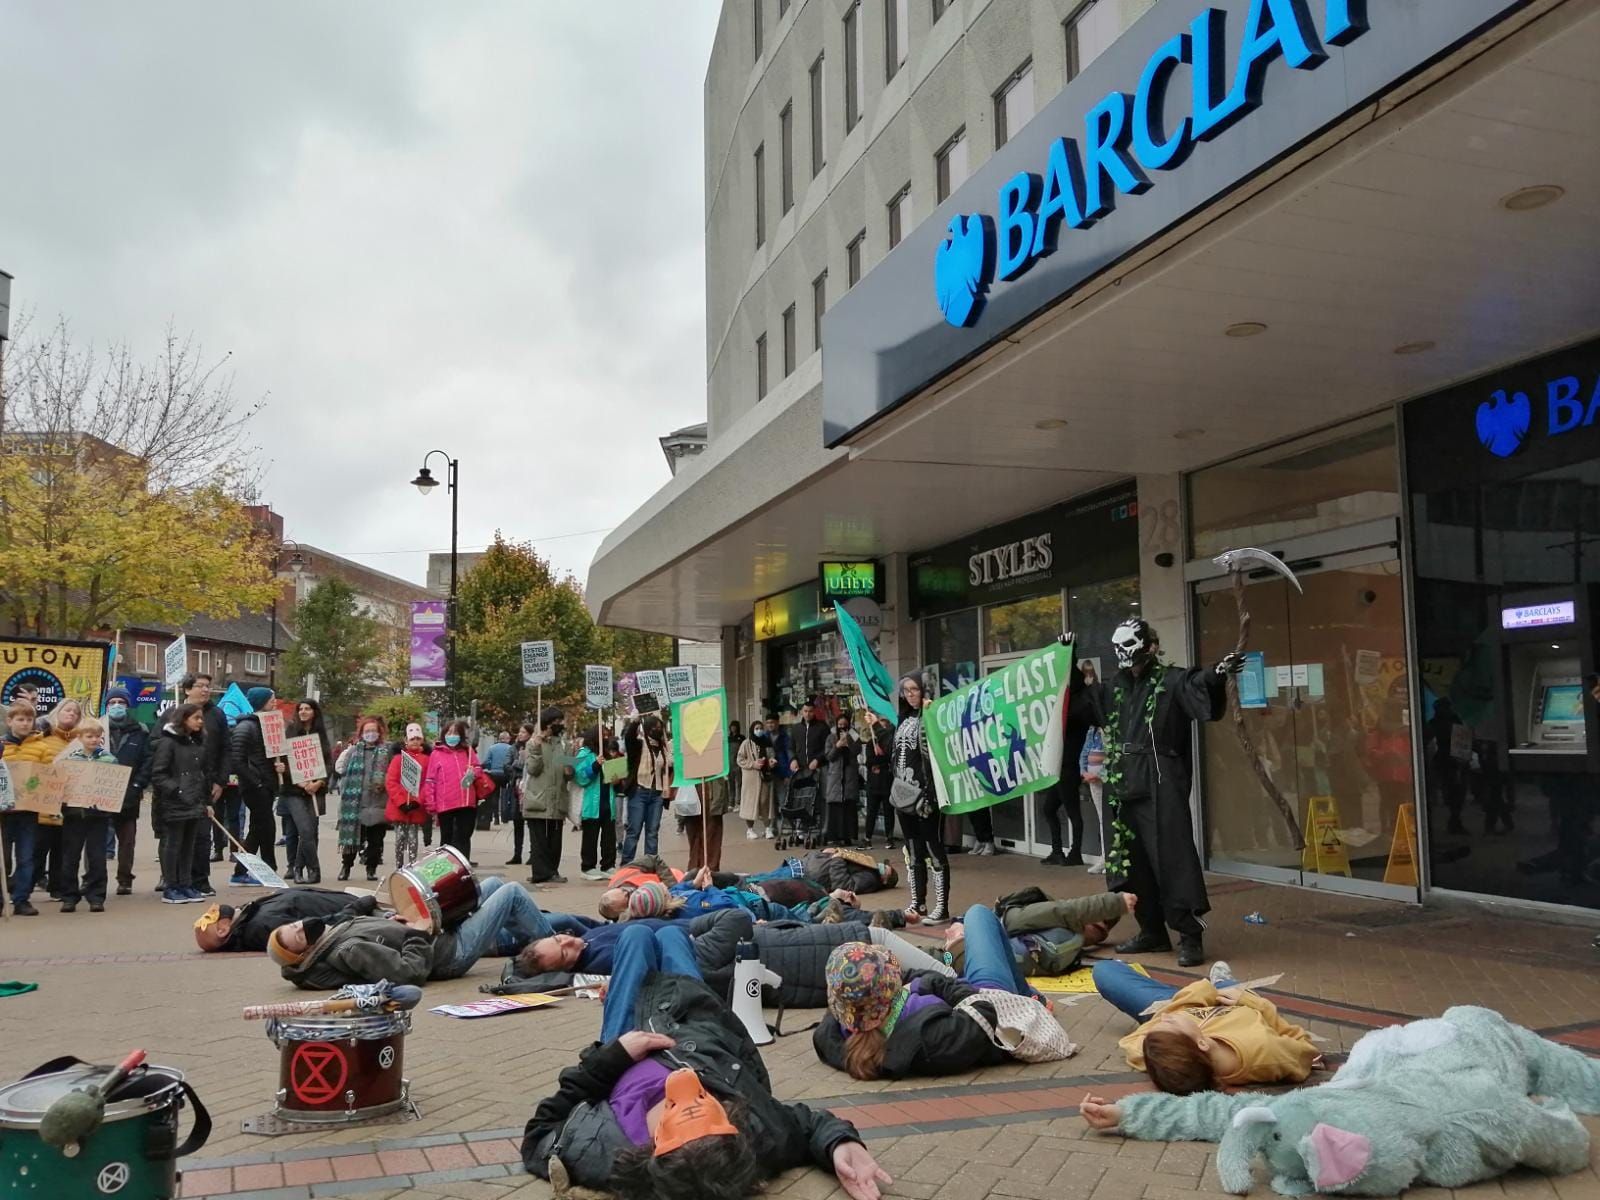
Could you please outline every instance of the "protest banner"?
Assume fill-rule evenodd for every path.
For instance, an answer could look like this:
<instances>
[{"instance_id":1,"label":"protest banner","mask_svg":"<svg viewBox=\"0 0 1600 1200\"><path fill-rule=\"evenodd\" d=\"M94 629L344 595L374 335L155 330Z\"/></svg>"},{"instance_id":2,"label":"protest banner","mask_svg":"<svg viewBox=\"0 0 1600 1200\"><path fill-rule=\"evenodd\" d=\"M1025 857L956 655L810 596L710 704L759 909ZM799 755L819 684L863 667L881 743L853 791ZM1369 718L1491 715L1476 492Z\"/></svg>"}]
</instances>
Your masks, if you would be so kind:
<instances>
[{"instance_id":1,"label":"protest banner","mask_svg":"<svg viewBox=\"0 0 1600 1200\"><path fill-rule=\"evenodd\" d=\"M1072 647L1055 644L1008 665L983 679L939 699L923 712L940 809L955 815L981 809L1053 786L1059 781L1063 739L1061 713L1072 669Z\"/></svg>"},{"instance_id":2,"label":"protest banner","mask_svg":"<svg viewBox=\"0 0 1600 1200\"><path fill-rule=\"evenodd\" d=\"M64 759L50 765L59 779L62 806L79 808L93 808L107 812L120 813L132 771L130 766L86 760Z\"/></svg>"},{"instance_id":3,"label":"protest banner","mask_svg":"<svg viewBox=\"0 0 1600 1200\"><path fill-rule=\"evenodd\" d=\"M683 784L724 777L729 769L726 691L720 690L672 704L671 714L673 731L674 784Z\"/></svg>"},{"instance_id":4,"label":"protest banner","mask_svg":"<svg viewBox=\"0 0 1600 1200\"><path fill-rule=\"evenodd\" d=\"M261 711L259 716L265 754L270 758L282 757L287 754L286 741L285 718L281 711L269 708Z\"/></svg>"},{"instance_id":5,"label":"protest banner","mask_svg":"<svg viewBox=\"0 0 1600 1200\"><path fill-rule=\"evenodd\" d=\"M235 850L232 855L242 871L262 886L278 889L287 889L290 885L258 856L241 850Z\"/></svg>"},{"instance_id":6,"label":"protest banner","mask_svg":"<svg viewBox=\"0 0 1600 1200\"><path fill-rule=\"evenodd\" d=\"M855 618L843 604L835 604L835 610L839 632L845 644L859 688L868 708L892 722L897 720L895 681L879 659Z\"/></svg>"},{"instance_id":7,"label":"protest banner","mask_svg":"<svg viewBox=\"0 0 1600 1200\"><path fill-rule=\"evenodd\" d=\"M164 682L170 686L178 686L188 671L188 652L186 634L180 633L175 641L168 645L164 653Z\"/></svg>"},{"instance_id":8,"label":"protest banner","mask_svg":"<svg viewBox=\"0 0 1600 1200\"><path fill-rule=\"evenodd\" d=\"M61 807L61 777L51 769L55 764L25 763L13 761L8 764L14 801L15 810L50 815L59 815Z\"/></svg>"},{"instance_id":9,"label":"protest banner","mask_svg":"<svg viewBox=\"0 0 1600 1200\"><path fill-rule=\"evenodd\" d=\"M525 1011L558 1003L558 997L537 993L524 993L459 1004L449 1004L432 1007L429 1012L461 1019L470 1019L496 1016L511 1012Z\"/></svg>"},{"instance_id":10,"label":"protest banner","mask_svg":"<svg viewBox=\"0 0 1600 1200\"><path fill-rule=\"evenodd\" d=\"M608 784L617 784L626 779L628 770L626 757L619 757L604 760L602 766L602 780Z\"/></svg>"},{"instance_id":11,"label":"protest banner","mask_svg":"<svg viewBox=\"0 0 1600 1200\"><path fill-rule=\"evenodd\" d=\"M666 694L666 683L664 673L660 670L653 669L636 672L639 693L651 693L659 698Z\"/></svg>"},{"instance_id":12,"label":"protest banner","mask_svg":"<svg viewBox=\"0 0 1600 1200\"><path fill-rule=\"evenodd\" d=\"M0 704L8 704L16 698L19 687L32 686L38 690L37 708L41 716L67 699L78 700L88 714L101 715L101 699L110 678L110 643L15 637L0 637Z\"/></svg>"},{"instance_id":13,"label":"protest banner","mask_svg":"<svg viewBox=\"0 0 1600 1200\"><path fill-rule=\"evenodd\" d=\"M525 686L541 686L555 683L556 674L555 659L552 641L531 641L521 643L521 659L523 682Z\"/></svg>"},{"instance_id":14,"label":"protest banner","mask_svg":"<svg viewBox=\"0 0 1600 1200\"><path fill-rule=\"evenodd\" d=\"M327 774L320 738L312 734L287 739L286 745L292 782L298 785L325 779Z\"/></svg>"},{"instance_id":15,"label":"protest banner","mask_svg":"<svg viewBox=\"0 0 1600 1200\"><path fill-rule=\"evenodd\" d=\"M695 670L693 666L672 666L664 670L665 699L672 704L693 698L696 694L695 681Z\"/></svg>"},{"instance_id":16,"label":"protest banner","mask_svg":"<svg viewBox=\"0 0 1600 1200\"><path fill-rule=\"evenodd\" d=\"M410 795L414 797L419 795L423 777L423 764L408 754L401 754L400 779L403 789Z\"/></svg>"},{"instance_id":17,"label":"protest banner","mask_svg":"<svg viewBox=\"0 0 1600 1200\"><path fill-rule=\"evenodd\" d=\"M614 689L613 668L609 666L585 665L585 693L587 706L602 710L612 705Z\"/></svg>"},{"instance_id":18,"label":"protest banner","mask_svg":"<svg viewBox=\"0 0 1600 1200\"><path fill-rule=\"evenodd\" d=\"M447 656L445 643L446 639L447 605L445 601L413 601L411 607L409 687L444 687L446 683Z\"/></svg>"},{"instance_id":19,"label":"protest banner","mask_svg":"<svg viewBox=\"0 0 1600 1200\"><path fill-rule=\"evenodd\" d=\"M702 665L694 668L695 676L696 694L704 694L717 689L723 687L722 670L721 665Z\"/></svg>"},{"instance_id":20,"label":"protest banner","mask_svg":"<svg viewBox=\"0 0 1600 1200\"><path fill-rule=\"evenodd\" d=\"M634 701L641 694L636 672L624 672L615 679L615 708L629 716L639 715Z\"/></svg>"}]
</instances>

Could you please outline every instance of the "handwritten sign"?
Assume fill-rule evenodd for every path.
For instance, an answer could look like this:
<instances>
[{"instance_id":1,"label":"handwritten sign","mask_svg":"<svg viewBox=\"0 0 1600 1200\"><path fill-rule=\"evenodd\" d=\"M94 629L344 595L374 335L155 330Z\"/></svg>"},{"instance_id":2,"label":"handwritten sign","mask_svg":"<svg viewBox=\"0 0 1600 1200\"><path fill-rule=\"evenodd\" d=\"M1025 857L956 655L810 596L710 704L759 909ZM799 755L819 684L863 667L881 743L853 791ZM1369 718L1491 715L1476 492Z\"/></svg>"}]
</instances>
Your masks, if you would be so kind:
<instances>
[{"instance_id":1,"label":"handwritten sign","mask_svg":"<svg viewBox=\"0 0 1600 1200\"><path fill-rule=\"evenodd\" d=\"M180 634L175 641L168 646L164 653L164 680L169 685L177 685L187 673L188 655L186 634Z\"/></svg>"},{"instance_id":2,"label":"handwritten sign","mask_svg":"<svg viewBox=\"0 0 1600 1200\"><path fill-rule=\"evenodd\" d=\"M326 765L323 756L320 738L312 734L287 739L286 745L292 782L298 785L325 779L327 775Z\"/></svg>"},{"instance_id":3,"label":"handwritten sign","mask_svg":"<svg viewBox=\"0 0 1600 1200\"><path fill-rule=\"evenodd\" d=\"M107 812L121 812L132 768L125 765L84 760L64 759L51 765L60 782L62 804L67 807L92 808Z\"/></svg>"},{"instance_id":4,"label":"handwritten sign","mask_svg":"<svg viewBox=\"0 0 1600 1200\"><path fill-rule=\"evenodd\" d=\"M605 709L613 704L614 686L613 667L588 664L585 668L585 693L587 705L597 709Z\"/></svg>"},{"instance_id":5,"label":"handwritten sign","mask_svg":"<svg viewBox=\"0 0 1600 1200\"><path fill-rule=\"evenodd\" d=\"M288 753L286 746L285 720L282 713L274 709L264 709L259 714L265 752L268 757L282 757Z\"/></svg>"},{"instance_id":6,"label":"handwritten sign","mask_svg":"<svg viewBox=\"0 0 1600 1200\"><path fill-rule=\"evenodd\" d=\"M59 815L61 806L61 778L52 768L55 764L21 763L14 761L8 764L16 810L51 815Z\"/></svg>"},{"instance_id":7,"label":"handwritten sign","mask_svg":"<svg viewBox=\"0 0 1600 1200\"><path fill-rule=\"evenodd\" d=\"M602 780L608 784L618 784L627 778L627 759L623 757L605 759L602 765Z\"/></svg>"},{"instance_id":8,"label":"handwritten sign","mask_svg":"<svg viewBox=\"0 0 1600 1200\"><path fill-rule=\"evenodd\" d=\"M401 754L400 777L403 789L409 794L414 797L420 793L423 777L423 764L410 754Z\"/></svg>"},{"instance_id":9,"label":"handwritten sign","mask_svg":"<svg viewBox=\"0 0 1600 1200\"><path fill-rule=\"evenodd\" d=\"M523 680L525 686L541 686L555 683L555 662L553 641L521 642L521 660Z\"/></svg>"},{"instance_id":10,"label":"handwritten sign","mask_svg":"<svg viewBox=\"0 0 1600 1200\"><path fill-rule=\"evenodd\" d=\"M642 694L652 694L659 698L666 694L666 685L664 672L660 670L644 670L636 672L637 686L638 692Z\"/></svg>"},{"instance_id":11,"label":"handwritten sign","mask_svg":"<svg viewBox=\"0 0 1600 1200\"><path fill-rule=\"evenodd\" d=\"M693 698L696 694L694 666L673 666L664 670L666 697L670 703L676 703Z\"/></svg>"}]
</instances>

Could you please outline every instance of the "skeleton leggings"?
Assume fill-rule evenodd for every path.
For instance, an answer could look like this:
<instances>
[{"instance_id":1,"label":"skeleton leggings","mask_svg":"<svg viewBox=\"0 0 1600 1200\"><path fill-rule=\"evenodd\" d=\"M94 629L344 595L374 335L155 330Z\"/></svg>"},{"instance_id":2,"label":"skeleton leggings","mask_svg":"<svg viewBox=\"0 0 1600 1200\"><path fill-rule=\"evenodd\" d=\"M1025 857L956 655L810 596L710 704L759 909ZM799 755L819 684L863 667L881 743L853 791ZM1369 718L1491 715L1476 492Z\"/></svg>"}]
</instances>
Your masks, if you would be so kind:
<instances>
[{"instance_id":1,"label":"skeleton leggings","mask_svg":"<svg viewBox=\"0 0 1600 1200\"><path fill-rule=\"evenodd\" d=\"M908 869L913 904L920 909L926 904L928 867L930 860L937 870L948 871L949 863L941 832L942 818L936 809L925 816L903 810L899 814L905 839L903 847Z\"/></svg>"},{"instance_id":2,"label":"skeleton leggings","mask_svg":"<svg viewBox=\"0 0 1600 1200\"><path fill-rule=\"evenodd\" d=\"M410 865L417 859L419 838L421 826L414 824L404 823L394 825L395 841L395 864L397 869Z\"/></svg>"}]
</instances>

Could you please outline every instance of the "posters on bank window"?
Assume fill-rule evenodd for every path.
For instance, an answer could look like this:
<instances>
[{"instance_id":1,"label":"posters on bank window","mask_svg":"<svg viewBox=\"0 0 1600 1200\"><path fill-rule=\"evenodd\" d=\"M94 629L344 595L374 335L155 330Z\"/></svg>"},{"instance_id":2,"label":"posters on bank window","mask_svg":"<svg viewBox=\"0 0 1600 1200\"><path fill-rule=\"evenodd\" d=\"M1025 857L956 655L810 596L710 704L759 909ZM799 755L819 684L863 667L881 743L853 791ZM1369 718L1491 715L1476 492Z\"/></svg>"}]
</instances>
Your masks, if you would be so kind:
<instances>
[{"instance_id":1,"label":"posters on bank window","mask_svg":"<svg viewBox=\"0 0 1600 1200\"><path fill-rule=\"evenodd\" d=\"M719 689L673 704L671 712L675 784L685 784L726 776L729 768L726 691Z\"/></svg>"},{"instance_id":2,"label":"posters on bank window","mask_svg":"<svg viewBox=\"0 0 1600 1200\"><path fill-rule=\"evenodd\" d=\"M939 802L942 811L955 814L986 808L1054 785L1059 781L1063 738L1061 706L1065 701L1073 660L1072 647L1054 644L933 702L923 713Z\"/></svg>"},{"instance_id":3,"label":"posters on bank window","mask_svg":"<svg viewBox=\"0 0 1600 1200\"><path fill-rule=\"evenodd\" d=\"M105 642L0 637L0 707L15 699L20 688L30 685L38 690L37 705L41 716L68 698L78 700L89 714L101 715L101 700L109 679L111 645Z\"/></svg>"}]
</instances>

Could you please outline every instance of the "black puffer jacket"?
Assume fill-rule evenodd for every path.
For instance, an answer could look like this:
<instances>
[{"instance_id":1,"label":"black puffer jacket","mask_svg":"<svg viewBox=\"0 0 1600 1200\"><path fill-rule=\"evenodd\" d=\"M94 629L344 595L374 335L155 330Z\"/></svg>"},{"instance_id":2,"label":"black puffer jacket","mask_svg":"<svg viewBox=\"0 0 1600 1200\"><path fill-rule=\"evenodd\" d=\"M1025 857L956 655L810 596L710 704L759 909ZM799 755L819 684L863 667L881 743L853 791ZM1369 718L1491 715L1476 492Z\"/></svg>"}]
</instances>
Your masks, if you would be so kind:
<instances>
[{"instance_id":1,"label":"black puffer jacket","mask_svg":"<svg viewBox=\"0 0 1600 1200\"><path fill-rule=\"evenodd\" d=\"M741 1023L705 983L685 977L655 972L644 982L636 1009L635 1028L673 1036L677 1046L654 1056L672 1069L693 1068L706 1089L726 1105L736 1103L742 1107L741 1127L752 1139L756 1158L771 1177L794 1167L813 1165L832 1173L832 1153L841 1143L861 1141L855 1127L827 1112L774 1099L765 1063ZM557 1092L541 1101L525 1128L521 1157L527 1171L547 1180L549 1158L559 1156L576 1185L605 1190L618 1155L635 1147L615 1120L609 1102L611 1090L633 1061L618 1040L605 1045L596 1042L581 1054L579 1063L561 1073Z\"/></svg>"},{"instance_id":2,"label":"black puffer jacket","mask_svg":"<svg viewBox=\"0 0 1600 1200\"><path fill-rule=\"evenodd\" d=\"M784 921L756 926L754 936L763 965L783 979L780 987L763 989L768 1003L780 1003L786 1008L820 1008L826 1005L825 969L828 957L834 947L844 943L867 940L867 931L859 922L813 925ZM731 959L726 965L704 973L707 983L721 994L728 994L734 974Z\"/></svg>"},{"instance_id":3,"label":"black puffer jacket","mask_svg":"<svg viewBox=\"0 0 1600 1200\"><path fill-rule=\"evenodd\" d=\"M168 821L203 818L213 782L206 768L204 734L190 734L166 725L157 736L152 756L151 776L157 813L162 821Z\"/></svg>"},{"instance_id":4,"label":"black puffer jacket","mask_svg":"<svg viewBox=\"0 0 1600 1200\"><path fill-rule=\"evenodd\" d=\"M883 882L876 865L863 865L841 855L818 850L808 853L801 861L803 872L806 878L817 883L829 892L842 888L861 894L870 894L883 889Z\"/></svg>"},{"instance_id":5,"label":"black puffer jacket","mask_svg":"<svg viewBox=\"0 0 1600 1200\"><path fill-rule=\"evenodd\" d=\"M975 1021L954 1007L979 990L961 979L942 977L931 972L911 972L906 984L917 983L917 990L938 996L946 1003L921 1009L898 1023L889 1037L881 1077L891 1079L919 1076L945 1076L1012 1061L1007 1053L995 1046ZM829 1012L813 1034L813 1045L819 1059L837 1070L845 1070L846 1035L835 1017ZM992 1022L996 1017L991 1008L987 1014Z\"/></svg>"},{"instance_id":6,"label":"black puffer jacket","mask_svg":"<svg viewBox=\"0 0 1600 1200\"><path fill-rule=\"evenodd\" d=\"M108 719L106 724L108 739L107 747L120 764L132 768L119 817L136 819L139 815L144 790L150 785L153 764L151 735L143 725L131 716L120 722Z\"/></svg>"},{"instance_id":7,"label":"black puffer jacket","mask_svg":"<svg viewBox=\"0 0 1600 1200\"><path fill-rule=\"evenodd\" d=\"M218 949L223 952L261 952L266 951L268 936L278 926L310 918L329 919L356 906L356 899L343 892L311 887L275 890L236 909L228 940Z\"/></svg>"},{"instance_id":8,"label":"black puffer jacket","mask_svg":"<svg viewBox=\"0 0 1600 1200\"><path fill-rule=\"evenodd\" d=\"M265 750L264 738L258 712L251 712L240 717L230 733L229 758L231 772L238 780L242 792L247 799L270 796L275 786L275 772Z\"/></svg>"}]
</instances>

